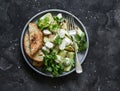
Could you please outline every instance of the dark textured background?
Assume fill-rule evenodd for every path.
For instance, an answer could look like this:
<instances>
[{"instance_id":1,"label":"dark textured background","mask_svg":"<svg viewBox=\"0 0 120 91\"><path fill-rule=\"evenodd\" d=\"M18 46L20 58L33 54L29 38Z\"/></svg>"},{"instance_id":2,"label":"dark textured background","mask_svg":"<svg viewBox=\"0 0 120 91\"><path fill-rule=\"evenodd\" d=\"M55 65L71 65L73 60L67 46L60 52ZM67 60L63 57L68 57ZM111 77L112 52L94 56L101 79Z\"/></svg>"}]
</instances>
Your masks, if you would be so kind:
<instances>
[{"instance_id":1,"label":"dark textured background","mask_svg":"<svg viewBox=\"0 0 120 91\"><path fill-rule=\"evenodd\" d=\"M120 0L0 0L0 91L120 91ZM84 63L82 64L84 72L78 76L75 72L67 76L60 78L48 78L37 74L28 67L23 58L20 49L20 38L22 31L23 28L26 22L34 15L39 12L51 8L56 8L66 10L72 13L78 17L83 23L86 27L90 40L90 47L89 52Z\"/></svg>"}]
</instances>

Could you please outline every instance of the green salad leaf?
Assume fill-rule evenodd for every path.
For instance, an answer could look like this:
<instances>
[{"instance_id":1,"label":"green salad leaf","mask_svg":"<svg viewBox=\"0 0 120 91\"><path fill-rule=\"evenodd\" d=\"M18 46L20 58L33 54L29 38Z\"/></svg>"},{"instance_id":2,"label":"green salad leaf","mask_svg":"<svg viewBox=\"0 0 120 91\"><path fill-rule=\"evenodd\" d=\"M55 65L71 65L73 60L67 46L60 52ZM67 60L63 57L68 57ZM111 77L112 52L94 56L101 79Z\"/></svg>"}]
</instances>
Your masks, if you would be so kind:
<instances>
[{"instance_id":1,"label":"green salad leaf","mask_svg":"<svg viewBox=\"0 0 120 91\"><path fill-rule=\"evenodd\" d=\"M59 25L55 22L53 23L51 23L49 27L49 30L52 32L57 32L57 31L59 27Z\"/></svg>"},{"instance_id":2,"label":"green salad leaf","mask_svg":"<svg viewBox=\"0 0 120 91\"><path fill-rule=\"evenodd\" d=\"M57 20L57 23L60 23L65 19L61 18L60 19L56 16L53 17L56 22Z\"/></svg>"},{"instance_id":3,"label":"green salad leaf","mask_svg":"<svg viewBox=\"0 0 120 91\"><path fill-rule=\"evenodd\" d=\"M62 73L64 69L64 65L60 63L59 64L54 61L57 59L57 58L55 53L53 52L51 52L51 53L44 56L44 63L45 67L44 65L45 72L46 71L50 72L53 76L56 76Z\"/></svg>"},{"instance_id":4,"label":"green salad leaf","mask_svg":"<svg viewBox=\"0 0 120 91\"><path fill-rule=\"evenodd\" d=\"M43 31L43 29L48 27L49 25L50 20L48 19L50 18L46 17L43 19L39 19L37 23L37 24L41 31L42 29Z\"/></svg>"},{"instance_id":5,"label":"green salad leaf","mask_svg":"<svg viewBox=\"0 0 120 91\"><path fill-rule=\"evenodd\" d=\"M56 45L60 45L62 42L62 40L59 35L55 38L54 43Z\"/></svg>"},{"instance_id":6,"label":"green salad leaf","mask_svg":"<svg viewBox=\"0 0 120 91\"><path fill-rule=\"evenodd\" d=\"M82 51L86 50L87 46L87 42L84 34L80 36L79 36L77 33L75 37L78 48L78 51L82 52Z\"/></svg>"}]
</instances>

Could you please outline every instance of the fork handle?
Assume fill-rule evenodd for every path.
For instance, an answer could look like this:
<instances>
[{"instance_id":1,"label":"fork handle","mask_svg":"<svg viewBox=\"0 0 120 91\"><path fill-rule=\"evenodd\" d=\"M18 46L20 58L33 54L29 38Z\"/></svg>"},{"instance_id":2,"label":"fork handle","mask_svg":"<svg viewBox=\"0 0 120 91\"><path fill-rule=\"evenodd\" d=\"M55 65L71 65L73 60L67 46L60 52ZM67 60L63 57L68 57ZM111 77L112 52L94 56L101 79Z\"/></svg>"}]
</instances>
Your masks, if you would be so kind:
<instances>
[{"instance_id":1,"label":"fork handle","mask_svg":"<svg viewBox=\"0 0 120 91\"><path fill-rule=\"evenodd\" d=\"M75 41L75 37L73 36L72 35L74 45L75 51L75 58L76 60L75 61L76 73L82 73L83 72L81 64L79 61L77 53L77 45Z\"/></svg>"}]
</instances>

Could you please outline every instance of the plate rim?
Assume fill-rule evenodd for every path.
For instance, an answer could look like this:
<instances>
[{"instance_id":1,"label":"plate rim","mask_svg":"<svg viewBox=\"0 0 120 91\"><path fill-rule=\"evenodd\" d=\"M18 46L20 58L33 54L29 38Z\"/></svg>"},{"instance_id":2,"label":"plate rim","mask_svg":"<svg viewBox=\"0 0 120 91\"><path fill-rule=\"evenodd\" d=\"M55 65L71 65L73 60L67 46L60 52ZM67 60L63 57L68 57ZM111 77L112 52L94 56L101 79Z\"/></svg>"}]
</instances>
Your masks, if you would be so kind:
<instances>
[{"instance_id":1,"label":"plate rim","mask_svg":"<svg viewBox=\"0 0 120 91\"><path fill-rule=\"evenodd\" d=\"M82 59L80 60L83 60L81 64L83 63L88 53L89 47L89 39L87 31L84 25L83 24L76 16L69 12L65 10L57 9L49 9L39 12L31 17L27 22L24 27L21 34L20 42L20 46L22 54L26 62L30 67L31 68L33 68L31 69L42 75L49 77L54 77L52 75L48 75L38 70L30 64L30 63L25 55L24 49L23 46L23 42L24 34L28 25L30 22L31 21L36 17L44 13L51 12L51 11L60 12L66 13L72 16L73 17L79 22L83 29L85 33L87 41L88 46ZM72 70L64 74L62 74L58 76L55 77L60 77L65 76L75 71L75 68L72 69Z\"/></svg>"}]
</instances>

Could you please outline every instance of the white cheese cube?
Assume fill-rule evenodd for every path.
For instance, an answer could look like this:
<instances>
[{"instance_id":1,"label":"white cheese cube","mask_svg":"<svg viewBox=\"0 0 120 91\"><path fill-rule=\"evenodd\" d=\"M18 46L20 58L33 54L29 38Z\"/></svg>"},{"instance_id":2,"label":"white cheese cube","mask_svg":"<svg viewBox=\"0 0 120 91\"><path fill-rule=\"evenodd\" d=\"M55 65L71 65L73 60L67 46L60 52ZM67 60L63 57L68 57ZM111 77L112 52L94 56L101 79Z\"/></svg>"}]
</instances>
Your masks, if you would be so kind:
<instances>
[{"instance_id":1,"label":"white cheese cube","mask_svg":"<svg viewBox=\"0 0 120 91\"><path fill-rule=\"evenodd\" d=\"M42 49L43 50L48 52L49 54L50 50L47 48L45 47L47 46L43 46Z\"/></svg>"},{"instance_id":2,"label":"white cheese cube","mask_svg":"<svg viewBox=\"0 0 120 91\"><path fill-rule=\"evenodd\" d=\"M64 38L66 33L67 32L63 29L60 29L58 33L61 38Z\"/></svg>"},{"instance_id":3,"label":"white cheese cube","mask_svg":"<svg viewBox=\"0 0 120 91\"><path fill-rule=\"evenodd\" d=\"M67 37L65 37L65 39L63 41L66 46L72 44L72 41Z\"/></svg>"},{"instance_id":4,"label":"white cheese cube","mask_svg":"<svg viewBox=\"0 0 120 91\"><path fill-rule=\"evenodd\" d=\"M57 57L58 58L54 61L57 63L63 62L62 61L62 57L58 55L56 55Z\"/></svg>"},{"instance_id":5,"label":"white cheese cube","mask_svg":"<svg viewBox=\"0 0 120 91\"><path fill-rule=\"evenodd\" d=\"M53 46L53 43L49 42L47 42L46 41L45 46L50 49L53 48L54 44Z\"/></svg>"},{"instance_id":6,"label":"white cheese cube","mask_svg":"<svg viewBox=\"0 0 120 91\"><path fill-rule=\"evenodd\" d=\"M43 34L46 35L48 35L52 33L48 30L43 30Z\"/></svg>"},{"instance_id":7,"label":"white cheese cube","mask_svg":"<svg viewBox=\"0 0 120 91\"><path fill-rule=\"evenodd\" d=\"M60 19L62 18L62 14L60 13L56 16Z\"/></svg>"},{"instance_id":8,"label":"white cheese cube","mask_svg":"<svg viewBox=\"0 0 120 91\"><path fill-rule=\"evenodd\" d=\"M59 46L60 51L61 50L64 50L65 48L65 43L63 41Z\"/></svg>"}]
</instances>

